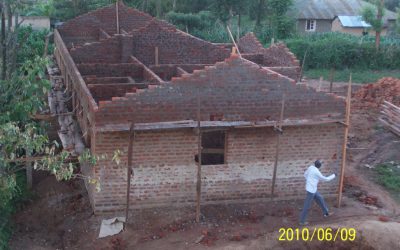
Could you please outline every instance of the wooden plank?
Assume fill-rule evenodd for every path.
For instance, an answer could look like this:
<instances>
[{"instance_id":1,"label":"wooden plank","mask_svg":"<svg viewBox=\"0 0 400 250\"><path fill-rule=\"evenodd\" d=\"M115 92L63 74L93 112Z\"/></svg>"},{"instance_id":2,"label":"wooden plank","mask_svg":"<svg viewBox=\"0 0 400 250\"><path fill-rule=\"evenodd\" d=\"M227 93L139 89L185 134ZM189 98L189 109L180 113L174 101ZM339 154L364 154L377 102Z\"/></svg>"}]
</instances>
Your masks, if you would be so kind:
<instances>
[{"instance_id":1,"label":"wooden plank","mask_svg":"<svg viewBox=\"0 0 400 250\"><path fill-rule=\"evenodd\" d=\"M391 108L388 106L384 106L382 107L384 111L392 113L397 115L400 116L400 110L394 109L395 108Z\"/></svg>"},{"instance_id":2,"label":"wooden plank","mask_svg":"<svg viewBox=\"0 0 400 250\"><path fill-rule=\"evenodd\" d=\"M273 199L274 195L275 186L277 170L279 160L280 148L280 139L281 135L283 118L284 114L285 104L285 94L283 94L282 99L281 109L280 114L279 122L277 126L278 130L276 145L275 152L275 157L273 173L272 181L271 194L271 199Z\"/></svg>"},{"instance_id":3,"label":"wooden plank","mask_svg":"<svg viewBox=\"0 0 400 250\"><path fill-rule=\"evenodd\" d=\"M131 179L134 173L133 172L132 160L133 148L133 143L135 134L134 133L134 124L132 121L130 128L129 141L128 145L127 174L127 184L126 201L125 220L124 229L125 228L126 230L126 226L125 226L128 222L129 210L130 197Z\"/></svg>"},{"instance_id":4,"label":"wooden plank","mask_svg":"<svg viewBox=\"0 0 400 250\"><path fill-rule=\"evenodd\" d=\"M247 121L201 121L201 128L203 129L208 128L216 130L220 130L223 128L254 128L273 127L277 125L277 121L259 121L255 122ZM192 120L187 120L183 121L168 122L148 123L141 123L135 124L135 131L167 130L169 129L192 128L197 128L197 122ZM333 123L340 123L344 124L343 119L336 119L314 120L302 119L304 120L289 120L287 119L282 122L282 126L300 126L319 125ZM104 125L96 128L96 132L102 132L129 131L129 125L127 122L122 124L114 124Z\"/></svg>"},{"instance_id":5,"label":"wooden plank","mask_svg":"<svg viewBox=\"0 0 400 250\"><path fill-rule=\"evenodd\" d=\"M382 116L379 120L384 126L392 132L400 136L400 107L397 106L387 101L384 101L381 112Z\"/></svg>"},{"instance_id":6,"label":"wooden plank","mask_svg":"<svg viewBox=\"0 0 400 250\"><path fill-rule=\"evenodd\" d=\"M397 106L387 101L384 101L384 105L385 104L391 107L400 111L400 107Z\"/></svg>"},{"instance_id":7,"label":"wooden plank","mask_svg":"<svg viewBox=\"0 0 400 250\"><path fill-rule=\"evenodd\" d=\"M379 121L385 125L386 127L387 128L393 132L394 133L400 136L400 127L398 127L394 126L381 118L379 118Z\"/></svg>"},{"instance_id":8,"label":"wooden plank","mask_svg":"<svg viewBox=\"0 0 400 250\"><path fill-rule=\"evenodd\" d=\"M382 111L380 112L384 115L382 116L391 123L395 125L398 124L399 128L400 126L400 114L399 116Z\"/></svg>"},{"instance_id":9,"label":"wooden plank","mask_svg":"<svg viewBox=\"0 0 400 250\"><path fill-rule=\"evenodd\" d=\"M197 101L197 123L198 143L198 154L197 173L196 194L196 222L199 223L200 221L201 209L200 211L201 201L201 178L202 158L202 143L201 136L202 138L201 125L201 109L200 104L201 106L200 97L200 89L198 90Z\"/></svg>"},{"instance_id":10,"label":"wooden plank","mask_svg":"<svg viewBox=\"0 0 400 250\"><path fill-rule=\"evenodd\" d=\"M351 103L351 96L352 80L352 76L350 73L350 77L348 87L346 102L346 119L345 124L346 122L344 133L344 138L342 148L342 159L340 173L340 178L338 194L337 205L340 209L343 189L344 175L346 163L347 151L347 146L348 136L350 124Z\"/></svg>"}]
</instances>

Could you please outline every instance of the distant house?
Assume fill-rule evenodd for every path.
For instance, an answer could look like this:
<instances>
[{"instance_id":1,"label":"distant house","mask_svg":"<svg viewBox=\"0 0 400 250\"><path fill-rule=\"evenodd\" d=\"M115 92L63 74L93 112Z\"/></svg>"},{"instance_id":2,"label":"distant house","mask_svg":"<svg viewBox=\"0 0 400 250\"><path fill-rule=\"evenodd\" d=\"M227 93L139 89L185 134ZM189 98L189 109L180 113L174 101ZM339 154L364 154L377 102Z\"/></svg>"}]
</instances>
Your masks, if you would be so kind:
<instances>
[{"instance_id":1,"label":"distant house","mask_svg":"<svg viewBox=\"0 0 400 250\"><path fill-rule=\"evenodd\" d=\"M368 33L376 33L370 29L372 26L364 21L363 20L361 16L339 16L334 19L334 20L332 24L332 31L337 32L347 33L355 35L363 35ZM386 35L387 31L387 29L382 30L382 35Z\"/></svg>"},{"instance_id":2,"label":"distant house","mask_svg":"<svg viewBox=\"0 0 400 250\"><path fill-rule=\"evenodd\" d=\"M370 26L362 20L361 13L366 6L374 6L367 2L359 0L295 0L292 12L296 16L297 22L297 29L299 33L324 32L328 32L335 31L360 35L367 31ZM384 29L382 33L384 35L391 31L394 26L397 16L397 14L389 10L385 10L384 21Z\"/></svg>"}]
</instances>

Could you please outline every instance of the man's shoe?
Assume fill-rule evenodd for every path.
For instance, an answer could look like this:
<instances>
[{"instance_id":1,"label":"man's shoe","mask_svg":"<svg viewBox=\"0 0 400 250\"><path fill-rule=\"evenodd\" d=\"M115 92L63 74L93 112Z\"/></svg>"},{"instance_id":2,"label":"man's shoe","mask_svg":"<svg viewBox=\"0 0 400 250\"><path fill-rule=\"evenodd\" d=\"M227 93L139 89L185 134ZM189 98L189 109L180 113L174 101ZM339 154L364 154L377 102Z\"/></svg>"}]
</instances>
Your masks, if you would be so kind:
<instances>
[{"instance_id":1,"label":"man's shoe","mask_svg":"<svg viewBox=\"0 0 400 250\"><path fill-rule=\"evenodd\" d=\"M306 222L302 223L300 221L300 226L305 226L309 224L309 222Z\"/></svg>"},{"instance_id":2,"label":"man's shoe","mask_svg":"<svg viewBox=\"0 0 400 250\"><path fill-rule=\"evenodd\" d=\"M329 217L333 215L334 213L335 212L330 212L325 214L324 213L324 217Z\"/></svg>"}]
</instances>

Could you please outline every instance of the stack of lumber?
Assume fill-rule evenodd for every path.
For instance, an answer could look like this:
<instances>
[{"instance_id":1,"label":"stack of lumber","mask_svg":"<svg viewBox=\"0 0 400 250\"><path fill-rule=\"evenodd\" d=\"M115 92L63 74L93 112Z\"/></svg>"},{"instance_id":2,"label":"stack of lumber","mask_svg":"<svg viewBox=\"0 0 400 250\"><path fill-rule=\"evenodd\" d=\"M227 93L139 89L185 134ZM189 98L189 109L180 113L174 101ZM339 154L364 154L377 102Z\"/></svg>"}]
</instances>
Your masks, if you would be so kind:
<instances>
[{"instance_id":1,"label":"stack of lumber","mask_svg":"<svg viewBox=\"0 0 400 250\"><path fill-rule=\"evenodd\" d=\"M400 107L386 101L382 104L382 109L381 113L382 115L379 119L381 123L385 125L389 130L396 134L400 136Z\"/></svg>"}]
</instances>

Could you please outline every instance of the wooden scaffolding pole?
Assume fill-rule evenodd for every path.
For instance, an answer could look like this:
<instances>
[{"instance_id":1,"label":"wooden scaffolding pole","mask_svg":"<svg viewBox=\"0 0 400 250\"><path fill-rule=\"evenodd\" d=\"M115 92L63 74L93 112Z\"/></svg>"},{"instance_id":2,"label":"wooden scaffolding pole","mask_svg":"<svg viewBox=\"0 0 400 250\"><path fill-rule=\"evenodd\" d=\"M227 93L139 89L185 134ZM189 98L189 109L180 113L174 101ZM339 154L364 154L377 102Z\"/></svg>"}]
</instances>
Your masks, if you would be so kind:
<instances>
[{"instance_id":1,"label":"wooden scaffolding pole","mask_svg":"<svg viewBox=\"0 0 400 250\"><path fill-rule=\"evenodd\" d=\"M227 27L227 30L230 37L233 43L236 48L237 53L239 54L240 58L242 58L241 54L237 45L234 39L230 29L228 25Z\"/></svg>"},{"instance_id":2,"label":"wooden scaffolding pole","mask_svg":"<svg viewBox=\"0 0 400 250\"><path fill-rule=\"evenodd\" d=\"M197 99L197 123L198 143L198 155L197 172L196 197L197 201L196 206L196 222L200 222L200 215L201 213L200 209L201 195L201 178L202 158L202 142L201 138L202 136L200 122L201 118L200 111L200 90L199 88Z\"/></svg>"},{"instance_id":3,"label":"wooden scaffolding pole","mask_svg":"<svg viewBox=\"0 0 400 250\"><path fill-rule=\"evenodd\" d=\"M159 50L157 45L155 48L155 65L158 66L159 64Z\"/></svg>"},{"instance_id":4,"label":"wooden scaffolding pole","mask_svg":"<svg viewBox=\"0 0 400 250\"><path fill-rule=\"evenodd\" d=\"M120 34L120 30L119 19L119 1L120 0L116 1L115 6L116 4L116 30L117 32L115 33Z\"/></svg>"},{"instance_id":5,"label":"wooden scaffolding pole","mask_svg":"<svg viewBox=\"0 0 400 250\"><path fill-rule=\"evenodd\" d=\"M277 170L278 163L279 159L280 149L280 139L282 132L283 134L282 127L283 119L285 104L285 94L283 94L282 98L282 102L280 116L279 121L276 127L274 128L278 131L276 145L275 160L274 165L272 182L271 193L271 199L273 199L275 186Z\"/></svg>"},{"instance_id":6,"label":"wooden scaffolding pole","mask_svg":"<svg viewBox=\"0 0 400 250\"><path fill-rule=\"evenodd\" d=\"M301 82L302 80L304 68L305 64L308 51L308 47L307 50L305 52L302 63L299 76L298 82Z\"/></svg>"},{"instance_id":7,"label":"wooden scaffolding pole","mask_svg":"<svg viewBox=\"0 0 400 250\"><path fill-rule=\"evenodd\" d=\"M350 73L350 77L348 87L346 102L346 112L345 123L344 138L342 148L342 159L340 173L340 178L338 194L337 205L338 209L341 205L342 194L343 190L344 174L346 164L348 136L350 124L351 103L352 76Z\"/></svg>"},{"instance_id":8,"label":"wooden scaffolding pole","mask_svg":"<svg viewBox=\"0 0 400 250\"><path fill-rule=\"evenodd\" d=\"M133 172L132 160L133 148L133 141L135 136L134 131L134 123L132 122L130 127L129 136L128 152L127 161L127 182L126 201L125 220L125 225L127 224L128 220L129 211L130 195L131 177L132 177L134 173Z\"/></svg>"}]
</instances>

